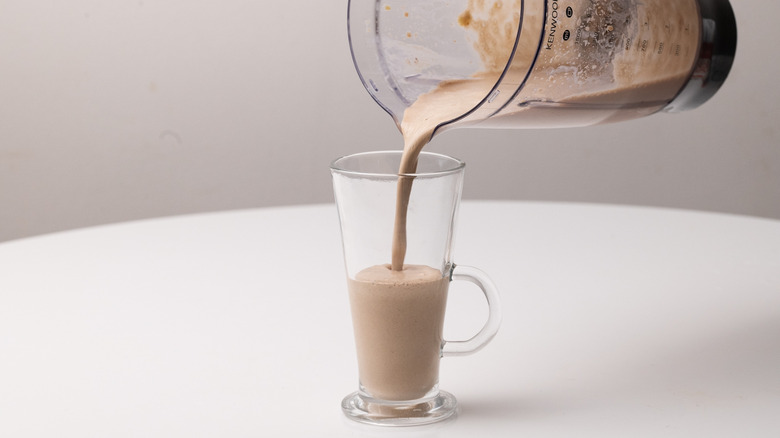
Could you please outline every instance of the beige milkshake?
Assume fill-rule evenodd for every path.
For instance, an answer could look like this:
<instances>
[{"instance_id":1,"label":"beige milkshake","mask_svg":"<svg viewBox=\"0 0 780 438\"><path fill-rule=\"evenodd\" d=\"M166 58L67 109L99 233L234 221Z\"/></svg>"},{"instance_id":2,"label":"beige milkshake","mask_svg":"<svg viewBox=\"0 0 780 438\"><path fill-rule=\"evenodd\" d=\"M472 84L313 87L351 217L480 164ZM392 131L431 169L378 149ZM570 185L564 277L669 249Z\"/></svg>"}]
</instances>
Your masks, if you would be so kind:
<instances>
[{"instance_id":1,"label":"beige milkshake","mask_svg":"<svg viewBox=\"0 0 780 438\"><path fill-rule=\"evenodd\" d=\"M449 279L443 278L439 270L425 266L405 266L402 271L394 271L386 264L365 269L348 281L359 367L360 381L365 391L373 397L388 400L415 400L423 397L438 384L438 374L443 325Z\"/></svg>"}]
</instances>

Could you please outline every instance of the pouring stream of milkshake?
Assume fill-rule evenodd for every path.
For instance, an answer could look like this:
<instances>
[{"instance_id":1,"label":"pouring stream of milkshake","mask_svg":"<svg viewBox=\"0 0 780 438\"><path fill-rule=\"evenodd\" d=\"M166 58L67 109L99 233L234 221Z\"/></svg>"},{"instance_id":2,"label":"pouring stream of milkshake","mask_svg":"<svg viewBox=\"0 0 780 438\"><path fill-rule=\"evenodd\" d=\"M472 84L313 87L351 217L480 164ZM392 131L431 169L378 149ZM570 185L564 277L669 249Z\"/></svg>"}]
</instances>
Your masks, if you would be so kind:
<instances>
[{"instance_id":1,"label":"pouring stream of milkshake","mask_svg":"<svg viewBox=\"0 0 780 438\"><path fill-rule=\"evenodd\" d=\"M416 172L418 156L426 144L429 143L437 127L460 117L484 100L490 90L497 81L505 64L507 54L511 53L516 32L510 29L516 29L519 23L519 4L517 0L509 7L502 9L501 3L486 7L484 1L470 0L468 8L462 14L458 24L464 27L476 29L478 33L475 48L479 51L485 70L471 79L443 81L433 91L420 95L417 99L404 113L401 126L404 143L403 155L399 170L399 179L397 191L396 211L392 250L392 270L402 270L406 251L406 218L408 204L414 178L404 176ZM507 20L512 24L506 27L494 26ZM485 17L480 20L478 16Z\"/></svg>"},{"instance_id":2,"label":"pouring stream of milkshake","mask_svg":"<svg viewBox=\"0 0 780 438\"><path fill-rule=\"evenodd\" d=\"M435 91L421 96L415 103L406 110L401 126L404 142L404 148L399 171L399 178L397 190L396 210L392 250L392 270L402 270L406 251L406 223L407 209L412 188L413 178L406 175L415 173L417 168L417 159L424 146L430 142L434 132L438 126L463 114L484 98L484 85L477 86L471 81L455 81L441 84Z\"/></svg>"}]
</instances>

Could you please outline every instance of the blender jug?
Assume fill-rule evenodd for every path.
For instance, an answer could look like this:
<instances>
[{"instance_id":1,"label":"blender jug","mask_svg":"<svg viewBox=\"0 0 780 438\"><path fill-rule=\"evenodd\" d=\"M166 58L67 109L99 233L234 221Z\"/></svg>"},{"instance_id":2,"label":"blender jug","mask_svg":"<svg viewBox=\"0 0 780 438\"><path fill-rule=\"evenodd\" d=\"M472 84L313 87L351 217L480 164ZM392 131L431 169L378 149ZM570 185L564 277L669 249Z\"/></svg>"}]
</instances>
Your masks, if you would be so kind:
<instances>
[{"instance_id":1,"label":"blender jug","mask_svg":"<svg viewBox=\"0 0 780 438\"><path fill-rule=\"evenodd\" d=\"M349 40L355 67L368 93L392 116L400 128L405 111L423 97L445 92L456 96L452 116L438 125L437 131L456 126L535 128L586 126L636 118L662 111L677 112L695 108L710 98L724 81L732 65L736 46L736 21L727 0L349 0L348 13Z\"/></svg>"}]
</instances>

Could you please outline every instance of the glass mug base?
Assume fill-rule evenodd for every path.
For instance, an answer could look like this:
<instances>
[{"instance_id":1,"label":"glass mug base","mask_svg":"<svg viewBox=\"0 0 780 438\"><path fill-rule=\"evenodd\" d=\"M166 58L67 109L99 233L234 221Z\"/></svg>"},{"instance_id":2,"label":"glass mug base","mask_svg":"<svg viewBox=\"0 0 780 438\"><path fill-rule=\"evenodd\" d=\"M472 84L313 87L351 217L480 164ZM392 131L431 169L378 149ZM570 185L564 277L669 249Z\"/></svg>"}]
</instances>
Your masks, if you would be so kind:
<instances>
[{"instance_id":1,"label":"glass mug base","mask_svg":"<svg viewBox=\"0 0 780 438\"><path fill-rule=\"evenodd\" d=\"M385 426L414 426L430 424L445 420L457 413L457 399L451 394L441 390L435 397L409 401L389 401L376 399L365 395L358 391L349 395L342 400L342 409L347 418L360 423Z\"/></svg>"}]
</instances>

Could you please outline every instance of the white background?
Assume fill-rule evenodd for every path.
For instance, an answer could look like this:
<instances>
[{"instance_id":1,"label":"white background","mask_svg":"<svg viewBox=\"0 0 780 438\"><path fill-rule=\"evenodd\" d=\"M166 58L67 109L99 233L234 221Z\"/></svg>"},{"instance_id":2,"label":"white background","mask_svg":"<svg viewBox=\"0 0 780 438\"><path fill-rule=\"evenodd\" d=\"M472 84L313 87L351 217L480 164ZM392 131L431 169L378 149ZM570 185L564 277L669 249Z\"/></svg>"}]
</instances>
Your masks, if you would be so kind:
<instances>
[{"instance_id":1,"label":"white background","mask_svg":"<svg viewBox=\"0 0 780 438\"><path fill-rule=\"evenodd\" d=\"M365 93L352 66L346 34L346 0L295 2L172 0L72 0L66 1L0 0L0 241L82 226L182 213L302 203L331 202L328 163L337 156L360 151L400 148L401 138L391 120ZM780 218L780 89L777 85L780 3L733 0L739 31L737 59L728 81L715 97L696 111L674 115L662 114L622 124L569 130L453 130L436 138L430 148L468 161L465 198L551 200L635 204L707 210Z\"/></svg>"}]
</instances>

